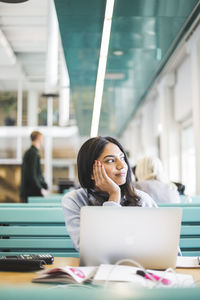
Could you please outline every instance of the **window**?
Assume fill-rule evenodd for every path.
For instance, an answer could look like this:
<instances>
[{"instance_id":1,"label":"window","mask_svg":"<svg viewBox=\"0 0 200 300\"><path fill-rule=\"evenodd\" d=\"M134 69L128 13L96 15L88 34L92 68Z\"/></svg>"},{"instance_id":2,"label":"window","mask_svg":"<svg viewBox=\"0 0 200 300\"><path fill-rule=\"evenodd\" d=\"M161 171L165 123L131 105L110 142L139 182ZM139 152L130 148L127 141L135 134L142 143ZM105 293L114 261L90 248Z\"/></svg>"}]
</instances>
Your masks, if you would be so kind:
<instances>
[{"instance_id":1,"label":"window","mask_svg":"<svg viewBox=\"0 0 200 300\"><path fill-rule=\"evenodd\" d=\"M186 186L185 193L190 195L194 195L196 192L196 163L195 154L194 139L193 126L190 124L191 125L183 126L181 137L181 149L182 153L181 157L182 173L182 183Z\"/></svg>"},{"instance_id":2,"label":"window","mask_svg":"<svg viewBox=\"0 0 200 300\"><path fill-rule=\"evenodd\" d=\"M0 114L0 126L13 126L17 124L17 92L15 91L9 91L5 92L0 92L0 105L1 109Z\"/></svg>"}]
</instances>

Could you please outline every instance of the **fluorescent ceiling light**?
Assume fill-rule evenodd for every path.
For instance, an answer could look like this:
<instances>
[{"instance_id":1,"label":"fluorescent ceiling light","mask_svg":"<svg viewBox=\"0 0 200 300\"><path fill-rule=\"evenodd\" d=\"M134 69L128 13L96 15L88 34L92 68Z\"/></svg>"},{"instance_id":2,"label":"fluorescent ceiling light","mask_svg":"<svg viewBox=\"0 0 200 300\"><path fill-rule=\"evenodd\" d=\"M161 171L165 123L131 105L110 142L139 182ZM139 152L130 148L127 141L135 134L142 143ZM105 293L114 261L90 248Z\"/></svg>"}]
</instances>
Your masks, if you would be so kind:
<instances>
[{"instance_id":1,"label":"fluorescent ceiling light","mask_svg":"<svg viewBox=\"0 0 200 300\"><path fill-rule=\"evenodd\" d=\"M114 0L107 0L104 21L102 37L101 44L99 61L97 75L96 86L95 90L94 103L92 119L91 130L91 137L93 137L97 136L98 132L100 115L102 100L103 91L104 85L105 74L107 61L108 50L110 37L112 19L114 4Z\"/></svg>"},{"instance_id":2,"label":"fluorescent ceiling light","mask_svg":"<svg viewBox=\"0 0 200 300\"><path fill-rule=\"evenodd\" d=\"M157 48L156 51L156 58L157 60L161 60L162 56L162 52L161 48Z\"/></svg>"},{"instance_id":3,"label":"fluorescent ceiling light","mask_svg":"<svg viewBox=\"0 0 200 300\"><path fill-rule=\"evenodd\" d=\"M152 35L156 35L155 31L151 30L153 31L149 30L148 29L147 34Z\"/></svg>"},{"instance_id":4,"label":"fluorescent ceiling light","mask_svg":"<svg viewBox=\"0 0 200 300\"><path fill-rule=\"evenodd\" d=\"M7 58L7 62L6 60L5 64L14 65L16 62L16 57L6 37L0 28L0 46L2 49L4 53L6 58Z\"/></svg>"},{"instance_id":5,"label":"fluorescent ceiling light","mask_svg":"<svg viewBox=\"0 0 200 300\"><path fill-rule=\"evenodd\" d=\"M121 80L125 78L125 74L123 73L106 73L105 75L105 79L110 80Z\"/></svg>"},{"instance_id":6,"label":"fluorescent ceiling light","mask_svg":"<svg viewBox=\"0 0 200 300\"><path fill-rule=\"evenodd\" d=\"M162 123L158 123L157 128L159 134L162 133L163 128Z\"/></svg>"},{"instance_id":7,"label":"fluorescent ceiling light","mask_svg":"<svg viewBox=\"0 0 200 300\"><path fill-rule=\"evenodd\" d=\"M124 54L124 52L120 50L117 50L113 51L113 54L117 56L120 56Z\"/></svg>"}]
</instances>

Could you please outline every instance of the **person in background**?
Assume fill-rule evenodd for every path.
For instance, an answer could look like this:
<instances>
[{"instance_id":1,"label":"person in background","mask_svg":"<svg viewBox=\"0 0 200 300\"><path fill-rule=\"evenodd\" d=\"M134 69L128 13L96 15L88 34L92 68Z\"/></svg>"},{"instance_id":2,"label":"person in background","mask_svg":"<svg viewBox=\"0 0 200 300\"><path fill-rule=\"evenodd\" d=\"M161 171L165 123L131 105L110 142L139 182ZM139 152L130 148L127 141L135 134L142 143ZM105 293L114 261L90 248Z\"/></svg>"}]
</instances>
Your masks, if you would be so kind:
<instances>
[{"instance_id":1,"label":"person in background","mask_svg":"<svg viewBox=\"0 0 200 300\"><path fill-rule=\"evenodd\" d=\"M136 166L135 164L132 168L132 172L134 176L136 182L137 181L139 180L137 179L135 171L136 171Z\"/></svg>"},{"instance_id":2,"label":"person in background","mask_svg":"<svg viewBox=\"0 0 200 300\"><path fill-rule=\"evenodd\" d=\"M181 184L183 183L176 182L172 182L177 186L177 190L179 194L180 195L185 196L185 185Z\"/></svg>"},{"instance_id":3,"label":"person in background","mask_svg":"<svg viewBox=\"0 0 200 300\"><path fill-rule=\"evenodd\" d=\"M42 172L40 160L40 155L39 151L43 145L43 134L37 131L33 131L30 136L32 143L31 147L25 152L23 159L22 167L21 172L21 179L20 194L22 202L27 202L27 198L30 196L46 196L48 193L47 188L48 190L48 186L44 179Z\"/></svg>"},{"instance_id":4,"label":"person in background","mask_svg":"<svg viewBox=\"0 0 200 300\"><path fill-rule=\"evenodd\" d=\"M173 183L168 180L163 167L162 163L159 158L150 156L149 157L145 157L141 159L137 162L135 171L138 181L133 184L138 189L143 191L149 194L154 200L157 204L162 203L179 203L180 201L179 192L178 194L177 187Z\"/></svg>"},{"instance_id":5,"label":"person in background","mask_svg":"<svg viewBox=\"0 0 200 300\"><path fill-rule=\"evenodd\" d=\"M134 188L132 178L131 168L130 167L127 156L121 144L115 139L111 137L101 137L99 136L88 140L83 144L79 151L77 159L78 172L78 176L81 188L68 193L63 197L62 204L67 230L71 238L75 248L79 251L80 212L82 206L87 206L129 206L152 207L156 207L156 204L149 195Z\"/></svg>"}]
</instances>

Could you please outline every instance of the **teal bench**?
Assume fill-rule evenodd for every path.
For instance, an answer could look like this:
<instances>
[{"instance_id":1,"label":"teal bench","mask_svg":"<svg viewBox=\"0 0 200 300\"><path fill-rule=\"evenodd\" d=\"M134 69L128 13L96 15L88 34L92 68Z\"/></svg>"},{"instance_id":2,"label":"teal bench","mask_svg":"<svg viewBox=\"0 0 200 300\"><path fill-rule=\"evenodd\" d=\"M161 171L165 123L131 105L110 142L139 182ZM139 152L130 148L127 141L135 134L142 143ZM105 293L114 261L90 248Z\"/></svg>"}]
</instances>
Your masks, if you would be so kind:
<instances>
[{"instance_id":1,"label":"teal bench","mask_svg":"<svg viewBox=\"0 0 200 300\"><path fill-rule=\"evenodd\" d=\"M172 203L158 204L159 207L181 207L183 212L182 219L181 231L180 240L180 246L182 253L183 256L200 256L200 203L195 202L197 203Z\"/></svg>"},{"instance_id":2,"label":"teal bench","mask_svg":"<svg viewBox=\"0 0 200 300\"><path fill-rule=\"evenodd\" d=\"M46 203L42 202L40 203L0 203L0 209L3 208L24 208L22 207L26 208L30 208L33 207L31 208L44 207L61 207L61 202Z\"/></svg>"},{"instance_id":3,"label":"teal bench","mask_svg":"<svg viewBox=\"0 0 200 300\"><path fill-rule=\"evenodd\" d=\"M196 201L200 202L200 195L194 195L196 196L191 196L192 200L192 201Z\"/></svg>"},{"instance_id":4,"label":"teal bench","mask_svg":"<svg viewBox=\"0 0 200 300\"><path fill-rule=\"evenodd\" d=\"M30 253L34 254L43 253L49 253L54 256L71 257L78 257L79 253L74 248L71 240L67 232L65 225L63 213L61 207L10 207L2 207L0 210L0 255L9 255L26 254Z\"/></svg>"},{"instance_id":5,"label":"teal bench","mask_svg":"<svg viewBox=\"0 0 200 300\"><path fill-rule=\"evenodd\" d=\"M14 253L39 253L48 252L55 256L78 256L78 254L73 247L71 240L66 230L63 214L61 207L54 205L49 207L45 206L46 207L2 207L0 210L0 222L3 226L0 226L0 255L5 252L11 255ZM194 207L182 206L183 212L180 241L180 246L183 256L200 256L200 207Z\"/></svg>"},{"instance_id":6,"label":"teal bench","mask_svg":"<svg viewBox=\"0 0 200 300\"><path fill-rule=\"evenodd\" d=\"M65 194L75 189L73 188L69 188L71 189L66 189L63 194L51 194L46 197L38 196L29 196L28 199L28 203L41 203L39 202L57 203L61 202L61 201Z\"/></svg>"},{"instance_id":7,"label":"teal bench","mask_svg":"<svg viewBox=\"0 0 200 300\"><path fill-rule=\"evenodd\" d=\"M189 203L185 202L180 202L182 203L161 203L157 205L160 207L183 207L181 208L186 207L200 207L200 201L199 203L197 202L193 202Z\"/></svg>"},{"instance_id":8,"label":"teal bench","mask_svg":"<svg viewBox=\"0 0 200 300\"><path fill-rule=\"evenodd\" d=\"M132 285L118 285L111 287L106 288L101 286L83 285L65 286L65 288L58 287L56 288L51 286L43 287L36 287L32 285L27 287L9 286L0 288L0 294L2 300L28 300L42 300L44 299L53 300L57 299L62 300L108 300L112 299L117 300L181 300L199 300L200 291L200 287L196 287L188 288L189 287L181 288L168 287L166 288L154 288L136 287L136 285L130 286Z\"/></svg>"},{"instance_id":9,"label":"teal bench","mask_svg":"<svg viewBox=\"0 0 200 300\"><path fill-rule=\"evenodd\" d=\"M180 240L180 247L183 255L186 256L200 256L200 207L196 206L197 207L190 206L181 207L183 212L182 219L181 233Z\"/></svg>"},{"instance_id":10,"label":"teal bench","mask_svg":"<svg viewBox=\"0 0 200 300\"><path fill-rule=\"evenodd\" d=\"M194 196L190 196L182 195L180 197L182 203L200 203L200 196L198 195Z\"/></svg>"},{"instance_id":11,"label":"teal bench","mask_svg":"<svg viewBox=\"0 0 200 300\"><path fill-rule=\"evenodd\" d=\"M40 202L49 203L61 203L62 199L64 195L62 194L58 194L60 195L54 196L43 197L41 196L34 196L28 197L28 203L42 203Z\"/></svg>"},{"instance_id":12,"label":"teal bench","mask_svg":"<svg viewBox=\"0 0 200 300\"><path fill-rule=\"evenodd\" d=\"M183 256L200 256L200 204L196 203L178 203L174 204L168 203L166 204L160 204L157 206L162 207L181 207L182 209L182 220L181 231L180 242L180 246L182 253Z\"/></svg>"}]
</instances>

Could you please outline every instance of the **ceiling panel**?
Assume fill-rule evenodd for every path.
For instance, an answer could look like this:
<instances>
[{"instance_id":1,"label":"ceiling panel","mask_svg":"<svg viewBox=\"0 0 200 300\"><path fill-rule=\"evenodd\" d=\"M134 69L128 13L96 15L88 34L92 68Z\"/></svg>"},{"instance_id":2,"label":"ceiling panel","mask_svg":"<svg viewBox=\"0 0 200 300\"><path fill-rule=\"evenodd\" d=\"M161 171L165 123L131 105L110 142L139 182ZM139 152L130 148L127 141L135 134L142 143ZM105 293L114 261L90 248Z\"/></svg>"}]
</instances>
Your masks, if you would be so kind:
<instances>
[{"instance_id":1,"label":"ceiling panel","mask_svg":"<svg viewBox=\"0 0 200 300\"><path fill-rule=\"evenodd\" d=\"M99 134L117 136L121 134L126 125L137 109L159 71L166 62L169 49L176 39L192 11L199 1L194 0L115 0L110 42L104 89L100 123ZM105 6L106 2L99 0L67 0L55 0L63 47L70 77L71 93L71 98L74 103L79 129L81 135L89 135L90 130L99 52L101 39ZM122 51L123 55L119 56L115 55L116 51Z\"/></svg>"},{"instance_id":2,"label":"ceiling panel","mask_svg":"<svg viewBox=\"0 0 200 300\"><path fill-rule=\"evenodd\" d=\"M45 17L48 10L48 1L50 0L29 0L29 1L22 3L14 4L10 3L5 3L1 2L0 4L0 8L1 16L5 17L10 16L8 17L23 16L30 17L34 16L38 17L44 15Z\"/></svg>"},{"instance_id":3,"label":"ceiling panel","mask_svg":"<svg viewBox=\"0 0 200 300\"><path fill-rule=\"evenodd\" d=\"M59 1L55 1L58 17L62 42L70 78L71 94L71 98L74 104L76 117L79 128L80 135L88 135L90 131L90 127L92 114L92 110L96 80L97 68L101 39L106 1L102 0L68 1L57 0Z\"/></svg>"},{"instance_id":4,"label":"ceiling panel","mask_svg":"<svg viewBox=\"0 0 200 300\"><path fill-rule=\"evenodd\" d=\"M16 57L16 62L9 66L0 54L0 66L1 70L0 74L1 80L0 85L2 89L17 89L18 85L18 78L23 77L24 79L24 87L31 86L31 88L40 89L44 87L47 45L48 23L48 18L49 0L30 0L23 3L15 4L4 3L0 2L0 28L6 38L7 42L14 53ZM15 84L7 80L15 78ZM27 81L29 85L26 85Z\"/></svg>"}]
</instances>

